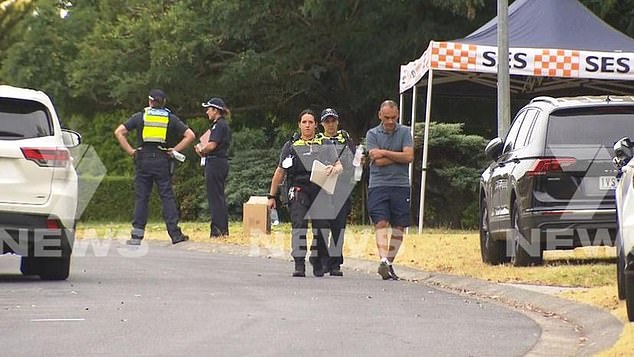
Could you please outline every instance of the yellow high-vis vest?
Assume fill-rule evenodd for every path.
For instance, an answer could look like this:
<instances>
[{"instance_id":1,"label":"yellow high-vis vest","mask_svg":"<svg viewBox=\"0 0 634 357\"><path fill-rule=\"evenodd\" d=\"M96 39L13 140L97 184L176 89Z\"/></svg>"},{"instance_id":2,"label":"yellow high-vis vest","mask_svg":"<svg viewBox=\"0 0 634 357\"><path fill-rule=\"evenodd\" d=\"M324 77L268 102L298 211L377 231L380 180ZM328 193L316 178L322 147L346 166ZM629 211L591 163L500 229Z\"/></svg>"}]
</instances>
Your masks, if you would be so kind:
<instances>
[{"instance_id":1,"label":"yellow high-vis vest","mask_svg":"<svg viewBox=\"0 0 634 357\"><path fill-rule=\"evenodd\" d=\"M168 122L169 122L169 111L162 108L153 108L149 107L144 110L143 120L144 124L142 134L142 138L143 142L149 142L165 144L166 143Z\"/></svg>"}]
</instances>

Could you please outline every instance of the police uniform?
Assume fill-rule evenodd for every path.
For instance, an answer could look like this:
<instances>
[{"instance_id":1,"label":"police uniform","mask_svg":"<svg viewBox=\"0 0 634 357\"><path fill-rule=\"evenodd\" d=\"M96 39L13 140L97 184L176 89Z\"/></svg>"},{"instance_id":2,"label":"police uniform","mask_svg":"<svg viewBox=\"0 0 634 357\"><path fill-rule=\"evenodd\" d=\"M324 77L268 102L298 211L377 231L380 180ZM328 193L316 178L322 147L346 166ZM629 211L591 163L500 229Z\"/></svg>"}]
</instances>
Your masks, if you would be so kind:
<instances>
[{"instance_id":1,"label":"police uniform","mask_svg":"<svg viewBox=\"0 0 634 357\"><path fill-rule=\"evenodd\" d=\"M319 214L314 212L328 210L329 207L313 207L321 188L309 180L314 160L318 160L325 165L332 165L338 160L332 145L322 145L324 137L316 136L310 140L302 140L297 134L293 139L287 142L282 149L278 166L285 169L289 183L289 207L292 230L291 254L295 261L296 271L304 271L306 253L308 248L306 238L308 227L308 222L310 218L313 232L313 242L310 248L311 252L309 260L313 267L314 276L323 276L324 270L328 261L328 249L322 233L328 226L327 220L316 218ZM309 210L313 213L309 214Z\"/></svg>"},{"instance_id":2,"label":"police uniform","mask_svg":"<svg viewBox=\"0 0 634 357\"><path fill-rule=\"evenodd\" d=\"M153 184L156 183L162 206L163 215L166 223L168 233L174 243L188 239L183 234L178 225L179 221L179 213L172 188L171 178L173 169L173 160L168 154L166 148L172 146L170 141L174 138L181 138L188 128L180 119L166 108L147 107L141 112L134 114L123 124L128 131L137 129L137 148L134 155L135 167L135 205L131 235L132 239L142 239L147 221L149 200Z\"/></svg>"},{"instance_id":3,"label":"police uniform","mask_svg":"<svg viewBox=\"0 0 634 357\"><path fill-rule=\"evenodd\" d=\"M205 155L205 178L207 191L207 195L211 218L210 229L210 236L215 237L229 235L228 220L228 209L225 196L225 183L228 176L229 168L228 153L231 137L230 129L223 115L211 123L209 141L213 141L217 143L216 148Z\"/></svg>"},{"instance_id":4,"label":"police uniform","mask_svg":"<svg viewBox=\"0 0 634 357\"><path fill-rule=\"evenodd\" d=\"M327 269L332 274L339 274L339 269L343 262L343 254L344 236L348 215L350 214L352 205L351 196L355 183L353 179L354 173L354 168L352 163L355 150L355 146L345 130L338 130L335 136L327 136L324 134L320 134L324 143L334 145L338 157L343 167L343 171L339 175L334 193L331 197L331 204L336 215L333 219L328 220L328 224L331 234L331 239L329 252L330 256Z\"/></svg>"}]
</instances>

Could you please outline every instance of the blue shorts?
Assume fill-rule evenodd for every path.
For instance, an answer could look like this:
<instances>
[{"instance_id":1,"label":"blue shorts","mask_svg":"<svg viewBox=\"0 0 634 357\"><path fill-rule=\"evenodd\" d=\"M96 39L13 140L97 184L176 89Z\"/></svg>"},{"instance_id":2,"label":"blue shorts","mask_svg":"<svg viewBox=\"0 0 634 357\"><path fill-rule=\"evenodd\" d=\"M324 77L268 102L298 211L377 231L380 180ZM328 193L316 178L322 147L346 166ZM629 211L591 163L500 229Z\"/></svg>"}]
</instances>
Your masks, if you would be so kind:
<instances>
[{"instance_id":1,"label":"blue shorts","mask_svg":"<svg viewBox=\"0 0 634 357\"><path fill-rule=\"evenodd\" d=\"M371 219L374 224L383 220L389 222L391 226L405 227L409 227L411 223L410 202L410 187L374 187L369 189L368 194L368 212Z\"/></svg>"}]
</instances>

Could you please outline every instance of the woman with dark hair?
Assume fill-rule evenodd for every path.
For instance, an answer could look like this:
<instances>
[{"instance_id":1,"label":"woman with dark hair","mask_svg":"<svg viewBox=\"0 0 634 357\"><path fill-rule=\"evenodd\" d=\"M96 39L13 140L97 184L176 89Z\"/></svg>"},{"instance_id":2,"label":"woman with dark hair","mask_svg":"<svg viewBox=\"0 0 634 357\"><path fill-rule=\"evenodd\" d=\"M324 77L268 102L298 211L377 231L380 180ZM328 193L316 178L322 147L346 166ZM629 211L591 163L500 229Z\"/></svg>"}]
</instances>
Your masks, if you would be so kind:
<instances>
[{"instance_id":1,"label":"woman with dark hair","mask_svg":"<svg viewBox=\"0 0 634 357\"><path fill-rule=\"evenodd\" d=\"M309 260L313 267L313 274L317 277L323 276L328 260L328 250L322 233L328 226L328 220L321 218L327 216L330 212L320 212L329 209L328 205L319 208L320 204L315 204L321 188L310 180L313 163L318 161L325 165L324 170L327 175L335 175L341 172L343 168L338 160L336 151L332 145L322 145L322 137L317 135L317 123L316 114L308 109L301 112L298 119L299 133L286 143L282 149L278 164L273 176L268 197L268 208L275 208L277 190L286 174L290 184L289 195L289 208L292 227L291 255L294 259L295 267L292 277L305 277L305 259L308 248L306 238L309 219L313 230L313 239Z\"/></svg>"},{"instance_id":2,"label":"woman with dark hair","mask_svg":"<svg viewBox=\"0 0 634 357\"><path fill-rule=\"evenodd\" d=\"M210 238L229 235L228 220L228 209L225 196L225 183L229 172L228 154L231 138L231 133L228 125L226 119L230 114L229 110L226 106L224 100L220 98L212 98L201 105L205 108L210 124L209 134L208 138L195 146L196 153L204 159L205 167L205 177L208 201L211 219L210 228Z\"/></svg>"}]
</instances>

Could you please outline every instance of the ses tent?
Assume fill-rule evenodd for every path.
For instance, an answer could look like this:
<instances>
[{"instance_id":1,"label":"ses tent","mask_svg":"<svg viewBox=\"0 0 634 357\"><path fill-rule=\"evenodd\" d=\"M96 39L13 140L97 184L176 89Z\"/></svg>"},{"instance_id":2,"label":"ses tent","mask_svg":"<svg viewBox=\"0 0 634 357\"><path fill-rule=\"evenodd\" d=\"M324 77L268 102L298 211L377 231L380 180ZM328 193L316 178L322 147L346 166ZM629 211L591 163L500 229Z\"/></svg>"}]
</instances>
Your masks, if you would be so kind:
<instances>
[{"instance_id":1,"label":"ses tent","mask_svg":"<svg viewBox=\"0 0 634 357\"><path fill-rule=\"evenodd\" d=\"M509 72L511 76L510 91L512 97L527 98L543 93L555 96L602 94L631 95L634 91L630 81L634 79L634 40L611 27L576 0L515 0L508 10ZM412 89L412 123L416 122L416 101L417 87L427 87L419 214L419 233L422 228L428 144L428 132L431 113L432 84L440 87L443 94L454 95L474 93L495 96L497 88L497 17L464 38L450 41L431 41L421 57L402 66L400 70L400 101L403 108L403 94ZM422 80L427 74L427 81Z\"/></svg>"}]
</instances>

